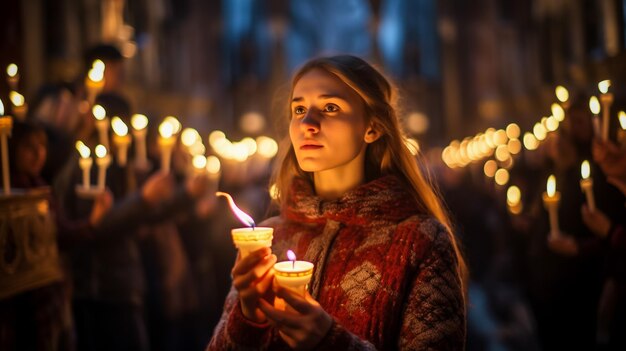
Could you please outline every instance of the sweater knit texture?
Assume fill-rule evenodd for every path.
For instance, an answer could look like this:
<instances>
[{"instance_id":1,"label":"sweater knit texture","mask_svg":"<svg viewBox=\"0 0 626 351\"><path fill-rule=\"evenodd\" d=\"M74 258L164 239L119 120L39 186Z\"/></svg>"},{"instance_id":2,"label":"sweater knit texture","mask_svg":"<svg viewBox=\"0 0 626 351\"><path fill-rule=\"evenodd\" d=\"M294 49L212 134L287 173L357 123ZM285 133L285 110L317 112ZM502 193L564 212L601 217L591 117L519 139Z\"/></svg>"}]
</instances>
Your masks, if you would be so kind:
<instances>
[{"instance_id":1,"label":"sweater knit texture","mask_svg":"<svg viewBox=\"0 0 626 351\"><path fill-rule=\"evenodd\" d=\"M309 181L297 178L293 181L285 209L280 217L271 218L264 224L274 227L273 251L281 261L286 259L286 251L291 248L299 258L315 263L314 273L308 288L310 293L335 320L329 332L315 349L322 350L460 350L464 348L465 332L465 307L460 279L456 270L458 262L446 228L433 217L421 213L406 184L397 177L389 175L359 186L338 199L327 201L317 197ZM236 290L232 289L225 303L223 315L206 350L280 350L289 348L281 339L277 330L268 324L256 324L246 319L241 311Z\"/></svg>"}]
</instances>

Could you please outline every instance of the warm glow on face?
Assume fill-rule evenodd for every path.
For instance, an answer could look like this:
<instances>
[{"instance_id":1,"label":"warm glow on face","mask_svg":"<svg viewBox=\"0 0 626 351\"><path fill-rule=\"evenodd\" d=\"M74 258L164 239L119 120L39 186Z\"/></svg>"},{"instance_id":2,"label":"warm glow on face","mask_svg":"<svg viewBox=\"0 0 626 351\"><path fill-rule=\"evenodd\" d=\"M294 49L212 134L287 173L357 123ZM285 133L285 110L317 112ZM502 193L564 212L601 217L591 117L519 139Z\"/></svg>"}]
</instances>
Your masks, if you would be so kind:
<instances>
[{"instance_id":1,"label":"warm glow on face","mask_svg":"<svg viewBox=\"0 0 626 351\"><path fill-rule=\"evenodd\" d=\"M293 261L297 260L296 259L296 256L294 252L292 250L288 250L287 252L287 256L288 260Z\"/></svg>"},{"instance_id":2,"label":"warm glow on face","mask_svg":"<svg viewBox=\"0 0 626 351\"><path fill-rule=\"evenodd\" d=\"M565 113L563 109L559 104L555 103L554 102L551 106L551 110L552 114L554 117L558 122L562 122L563 121L565 117Z\"/></svg>"},{"instance_id":3,"label":"warm glow on face","mask_svg":"<svg viewBox=\"0 0 626 351\"><path fill-rule=\"evenodd\" d=\"M267 158L271 158L275 156L278 150L278 146L277 142L273 139L265 136L259 136L256 140L258 147L258 153L262 156Z\"/></svg>"},{"instance_id":4,"label":"warm glow on face","mask_svg":"<svg viewBox=\"0 0 626 351\"><path fill-rule=\"evenodd\" d=\"M97 120L103 120L106 116L106 110L100 105L96 105L92 107L92 112L94 116Z\"/></svg>"},{"instance_id":5,"label":"warm glow on face","mask_svg":"<svg viewBox=\"0 0 626 351\"><path fill-rule=\"evenodd\" d=\"M507 193L507 203L512 206L518 205L521 199L521 192L520 190L517 186L513 185L508 188Z\"/></svg>"},{"instance_id":6,"label":"warm glow on face","mask_svg":"<svg viewBox=\"0 0 626 351\"><path fill-rule=\"evenodd\" d=\"M89 70L88 76L91 81L96 82L101 82L104 77L104 71L98 70L94 69L96 68L91 68L93 69Z\"/></svg>"},{"instance_id":7,"label":"warm glow on face","mask_svg":"<svg viewBox=\"0 0 626 351\"><path fill-rule=\"evenodd\" d=\"M195 155L192 160L193 167L198 170L202 170L206 168L207 164L207 158L202 155Z\"/></svg>"},{"instance_id":8,"label":"warm glow on face","mask_svg":"<svg viewBox=\"0 0 626 351\"><path fill-rule=\"evenodd\" d=\"M4 106L1 99L0 100L0 116L4 115Z\"/></svg>"},{"instance_id":9,"label":"warm glow on face","mask_svg":"<svg viewBox=\"0 0 626 351\"><path fill-rule=\"evenodd\" d=\"M553 197L555 195L556 191L556 180L554 175L550 175L548 178L547 182L547 186L546 191L547 189L547 194L549 197Z\"/></svg>"},{"instance_id":10,"label":"warm glow on face","mask_svg":"<svg viewBox=\"0 0 626 351\"><path fill-rule=\"evenodd\" d=\"M229 203L229 205L231 209L235 215L243 224L248 226L251 227L255 227L255 223L253 219L247 214L238 208L231 196L230 194L223 192L216 192L216 196L222 196L226 197Z\"/></svg>"},{"instance_id":11,"label":"warm glow on face","mask_svg":"<svg viewBox=\"0 0 626 351\"><path fill-rule=\"evenodd\" d=\"M611 85L611 81L609 80L604 80L598 83L598 87L599 91L603 94L605 94L607 93L609 88Z\"/></svg>"},{"instance_id":12,"label":"warm glow on face","mask_svg":"<svg viewBox=\"0 0 626 351\"><path fill-rule=\"evenodd\" d=\"M111 123L112 128L115 134L119 135L120 136L126 136L128 133L128 129L127 125L123 122L121 118L120 118L116 116L112 118Z\"/></svg>"},{"instance_id":13,"label":"warm glow on face","mask_svg":"<svg viewBox=\"0 0 626 351\"><path fill-rule=\"evenodd\" d=\"M508 125L506 129L506 134L509 139L515 139L519 138L521 132L519 127L517 124L513 123L512 123Z\"/></svg>"},{"instance_id":14,"label":"warm glow on face","mask_svg":"<svg viewBox=\"0 0 626 351\"><path fill-rule=\"evenodd\" d=\"M19 93L15 91L11 91L9 95L11 102L12 100L13 105L17 107L22 106L24 105L25 101L24 96Z\"/></svg>"},{"instance_id":15,"label":"warm glow on face","mask_svg":"<svg viewBox=\"0 0 626 351\"><path fill-rule=\"evenodd\" d=\"M212 174L216 174L220 172L221 166L221 164L219 160L216 156L211 155L211 156L206 157L206 167L208 172Z\"/></svg>"},{"instance_id":16,"label":"warm glow on face","mask_svg":"<svg viewBox=\"0 0 626 351\"><path fill-rule=\"evenodd\" d=\"M598 99L596 96L592 96L589 101L589 107L590 109L593 114L599 114L600 112L600 104Z\"/></svg>"},{"instance_id":17,"label":"warm glow on face","mask_svg":"<svg viewBox=\"0 0 626 351\"><path fill-rule=\"evenodd\" d=\"M182 125L176 117L172 116L168 116L164 118L164 122L166 121L171 124L172 128L172 134L175 134L181 131L182 127Z\"/></svg>"},{"instance_id":18,"label":"warm glow on face","mask_svg":"<svg viewBox=\"0 0 626 351\"><path fill-rule=\"evenodd\" d=\"M174 129L174 128L169 121L164 120L159 126L159 133L162 138L168 138L172 137Z\"/></svg>"},{"instance_id":19,"label":"warm glow on face","mask_svg":"<svg viewBox=\"0 0 626 351\"><path fill-rule=\"evenodd\" d=\"M131 119L131 123L132 127L136 130L141 130L147 127L148 122L148 118L145 115L141 114L134 114Z\"/></svg>"},{"instance_id":20,"label":"warm glow on face","mask_svg":"<svg viewBox=\"0 0 626 351\"><path fill-rule=\"evenodd\" d=\"M190 128L186 128L182 131L181 136L181 140L182 144L188 147L190 147L196 143L200 138L200 136L196 129Z\"/></svg>"},{"instance_id":21,"label":"warm glow on face","mask_svg":"<svg viewBox=\"0 0 626 351\"><path fill-rule=\"evenodd\" d=\"M569 93L567 89L565 87L561 86L557 86L555 90L556 96L559 101L563 103L567 101L569 98Z\"/></svg>"},{"instance_id":22,"label":"warm glow on face","mask_svg":"<svg viewBox=\"0 0 626 351\"><path fill-rule=\"evenodd\" d=\"M619 119L620 125L623 130L626 130L626 112L622 111L620 111L619 114Z\"/></svg>"},{"instance_id":23,"label":"warm glow on face","mask_svg":"<svg viewBox=\"0 0 626 351\"><path fill-rule=\"evenodd\" d=\"M18 67L16 64L12 63L7 66L7 70L6 71L8 76L12 78L16 76L18 72Z\"/></svg>"},{"instance_id":24,"label":"warm glow on face","mask_svg":"<svg viewBox=\"0 0 626 351\"><path fill-rule=\"evenodd\" d=\"M581 167L581 176L584 180L585 179L589 178L590 174L590 165L588 161L586 160L582 162Z\"/></svg>"},{"instance_id":25,"label":"warm glow on face","mask_svg":"<svg viewBox=\"0 0 626 351\"><path fill-rule=\"evenodd\" d=\"M495 182L499 185L505 185L508 183L509 179L509 173L506 169L502 168L501 168L497 170L495 174Z\"/></svg>"},{"instance_id":26,"label":"warm glow on face","mask_svg":"<svg viewBox=\"0 0 626 351\"><path fill-rule=\"evenodd\" d=\"M95 149L95 153L98 158L101 158L106 157L107 153L107 150L105 146L100 144L98 144Z\"/></svg>"},{"instance_id":27,"label":"warm glow on face","mask_svg":"<svg viewBox=\"0 0 626 351\"><path fill-rule=\"evenodd\" d=\"M89 147L86 146L81 140L77 141L75 145L82 158L89 158L91 153Z\"/></svg>"}]
</instances>

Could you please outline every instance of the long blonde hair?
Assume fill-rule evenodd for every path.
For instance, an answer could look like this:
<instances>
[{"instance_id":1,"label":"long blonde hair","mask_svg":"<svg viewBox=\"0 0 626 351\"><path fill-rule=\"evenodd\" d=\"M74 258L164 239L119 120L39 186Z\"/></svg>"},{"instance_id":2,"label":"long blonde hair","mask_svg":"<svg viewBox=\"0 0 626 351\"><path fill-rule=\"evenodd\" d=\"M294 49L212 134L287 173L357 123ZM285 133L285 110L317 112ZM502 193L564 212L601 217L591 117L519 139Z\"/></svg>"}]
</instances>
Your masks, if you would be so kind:
<instances>
[{"instance_id":1,"label":"long blonde hair","mask_svg":"<svg viewBox=\"0 0 626 351\"><path fill-rule=\"evenodd\" d=\"M303 65L294 75L291 82L291 91L302 76L313 69L320 69L334 75L357 93L364 102L367 122L380 132L381 137L366 147L365 176L367 182L387 174L393 174L405 180L410 186L410 190L421 211L434 217L442 223L447 229L459 263L458 273L464 283L467 277L467 269L456 238L452 233L451 223L444 207L430 182L425 178L416 161L405 144L399 121L396 114L396 103L397 95L394 86L377 70L361 58L349 55L315 58ZM304 171L298 165L293 146L287 136L283 143L282 151L272 180L276 187L276 201L283 206L293 178L297 176L312 180L312 174Z\"/></svg>"}]
</instances>

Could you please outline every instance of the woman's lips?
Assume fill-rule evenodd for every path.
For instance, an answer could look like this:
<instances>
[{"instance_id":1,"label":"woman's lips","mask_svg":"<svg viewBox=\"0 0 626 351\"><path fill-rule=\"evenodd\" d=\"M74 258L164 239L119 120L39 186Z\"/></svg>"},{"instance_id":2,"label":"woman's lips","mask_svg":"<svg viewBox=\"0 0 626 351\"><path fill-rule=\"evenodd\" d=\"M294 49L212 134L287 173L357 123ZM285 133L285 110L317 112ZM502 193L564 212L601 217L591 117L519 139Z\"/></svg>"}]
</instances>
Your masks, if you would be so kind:
<instances>
[{"instance_id":1,"label":"woman's lips","mask_svg":"<svg viewBox=\"0 0 626 351\"><path fill-rule=\"evenodd\" d=\"M299 148L302 150L314 150L322 148L324 146L319 145L308 144L304 145L303 145Z\"/></svg>"}]
</instances>

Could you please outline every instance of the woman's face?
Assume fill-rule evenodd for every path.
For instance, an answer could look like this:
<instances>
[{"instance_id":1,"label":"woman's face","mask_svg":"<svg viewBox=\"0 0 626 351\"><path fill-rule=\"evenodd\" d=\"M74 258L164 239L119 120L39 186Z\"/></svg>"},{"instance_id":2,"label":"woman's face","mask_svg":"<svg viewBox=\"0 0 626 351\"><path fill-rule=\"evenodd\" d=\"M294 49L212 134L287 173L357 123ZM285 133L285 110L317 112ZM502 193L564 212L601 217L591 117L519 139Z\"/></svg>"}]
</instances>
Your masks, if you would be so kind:
<instances>
[{"instance_id":1,"label":"woman's face","mask_svg":"<svg viewBox=\"0 0 626 351\"><path fill-rule=\"evenodd\" d=\"M19 143L16 149L16 167L18 172L33 177L39 176L45 164L47 153L45 142L43 141L41 136L36 134L31 134Z\"/></svg>"},{"instance_id":2,"label":"woman's face","mask_svg":"<svg viewBox=\"0 0 626 351\"><path fill-rule=\"evenodd\" d=\"M304 171L313 172L341 169L350 171L362 169L366 145L366 135L369 129L365 119L365 106L359 95L334 75L320 69L313 69L302 76L296 83L292 93L290 131L290 136L299 165Z\"/></svg>"}]
</instances>

